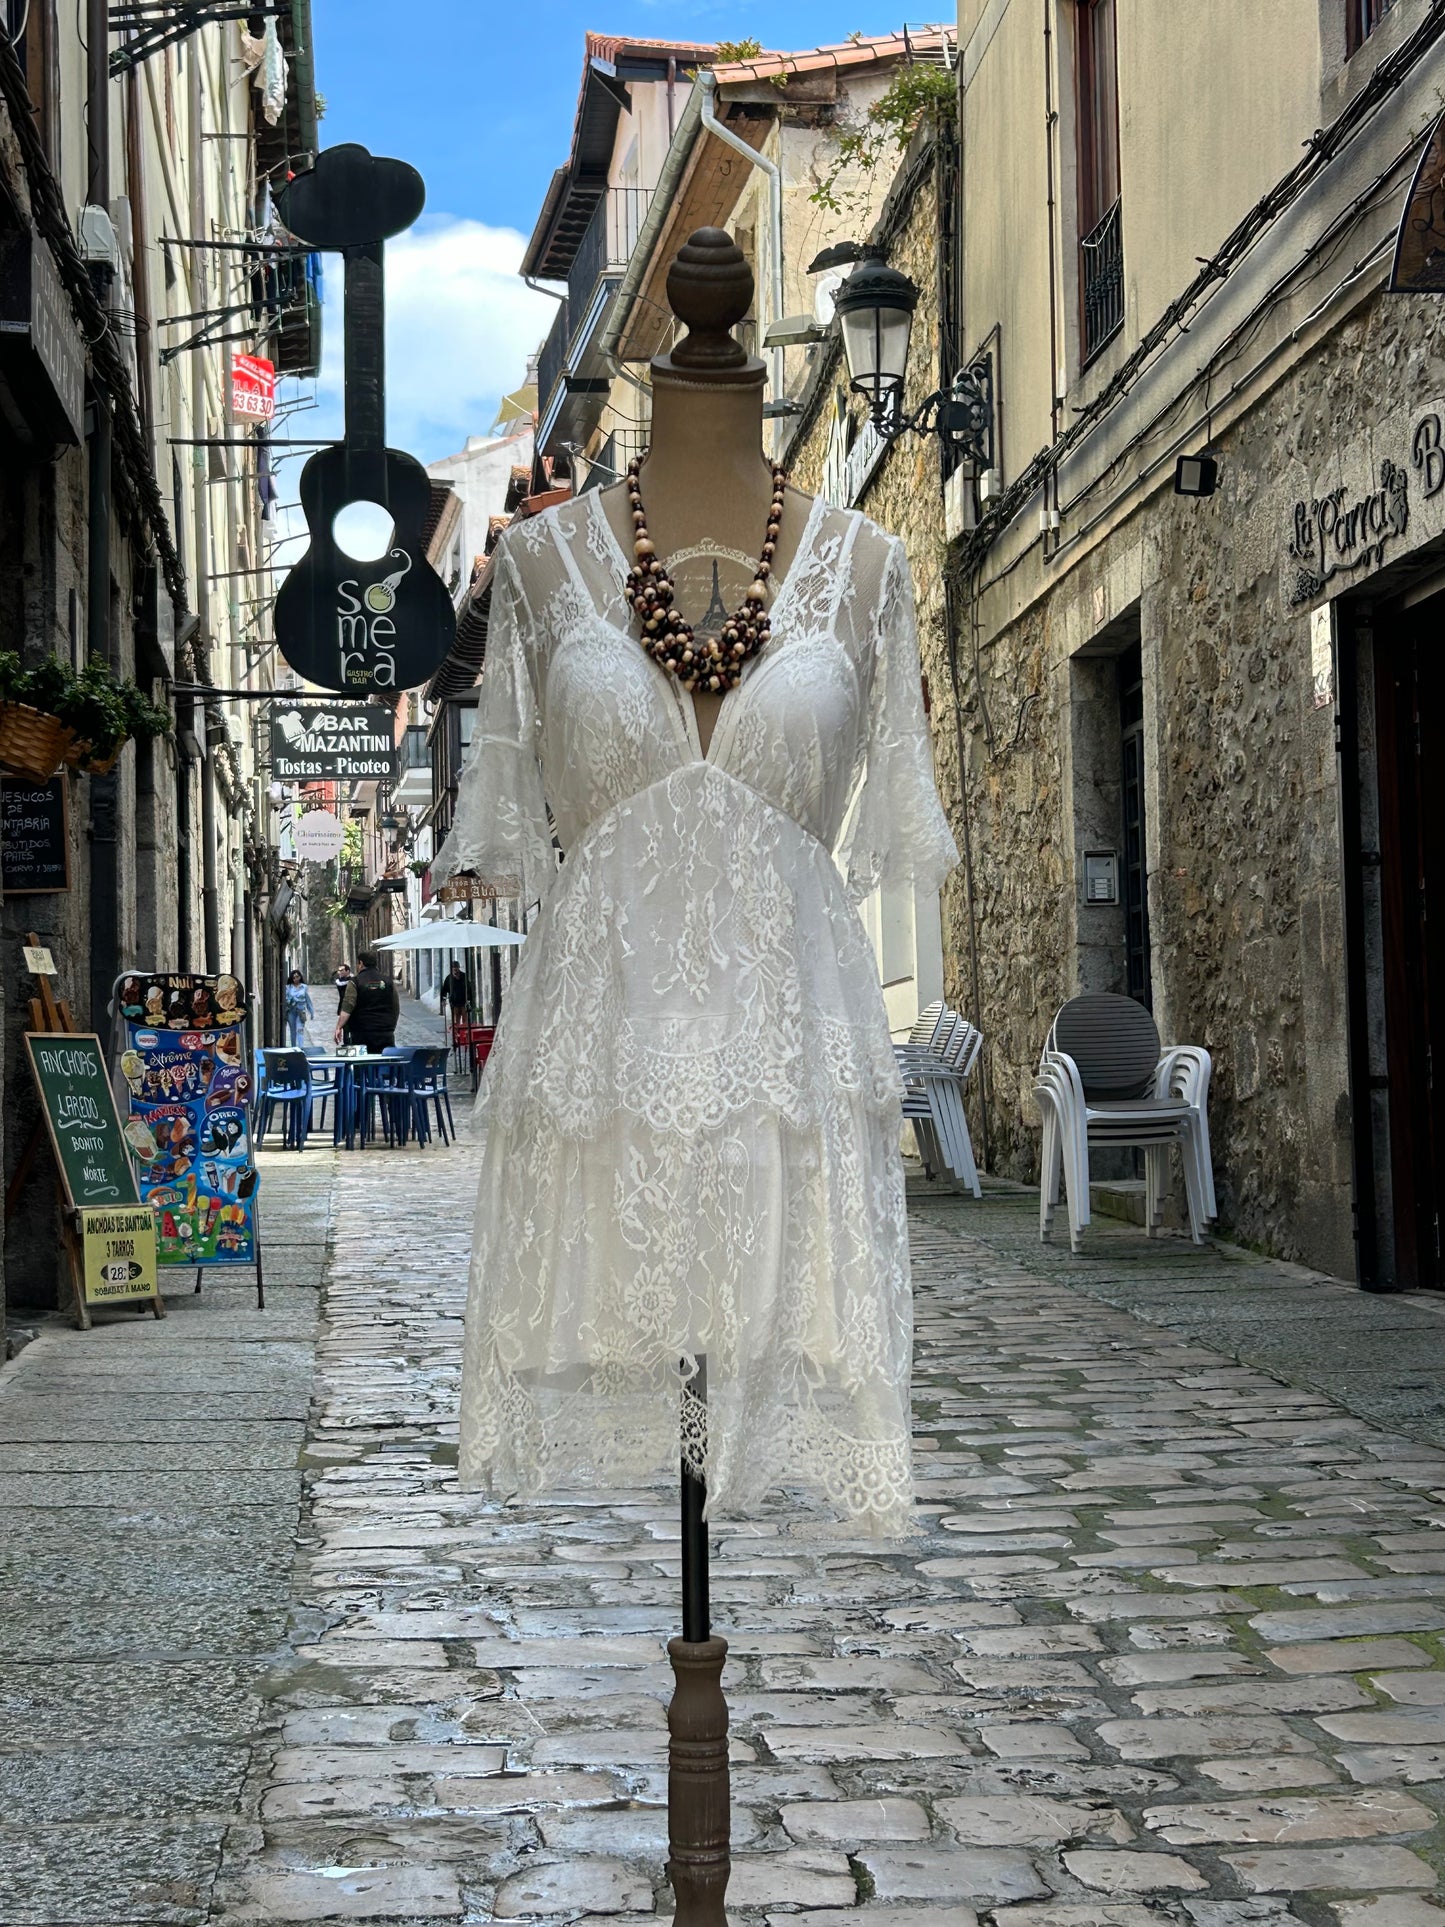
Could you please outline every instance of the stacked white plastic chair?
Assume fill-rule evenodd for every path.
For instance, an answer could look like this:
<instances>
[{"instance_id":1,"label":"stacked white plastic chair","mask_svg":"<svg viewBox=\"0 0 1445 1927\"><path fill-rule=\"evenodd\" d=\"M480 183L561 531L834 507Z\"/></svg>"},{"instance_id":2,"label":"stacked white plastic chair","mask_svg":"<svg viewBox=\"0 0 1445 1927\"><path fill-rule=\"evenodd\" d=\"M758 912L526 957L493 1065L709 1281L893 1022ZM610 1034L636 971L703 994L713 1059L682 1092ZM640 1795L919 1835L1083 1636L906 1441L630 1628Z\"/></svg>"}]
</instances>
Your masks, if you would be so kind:
<instances>
[{"instance_id":1,"label":"stacked white plastic chair","mask_svg":"<svg viewBox=\"0 0 1445 1927\"><path fill-rule=\"evenodd\" d=\"M1207 1051L1191 1046L1162 1047L1150 1012L1130 998L1107 993L1085 993L1068 1001L1058 1012L1044 1048L1034 1092L1043 1120L1040 1240L1049 1241L1062 1183L1073 1251L1079 1251L1090 1219L1090 1145L1142 1147L1145 1166L1146 1225L1151 1237L1161 1228L1168 1188L1170 1148L1180 1146L1192 1236L1197 1244L1217 1214L1207 1116L1211 1061Z\"/></svg>"},{"instance_id":2,"label":"stacked white plastic chair","mask_svg":"<svg viewBox=\"0 0 1445 1927\"><path fill-rule=\"evenodd\" d=\"M927 1172L947 1169L978 1198L982 1192L963 1103L963 1090L981 1048L982 1033L940 1001L929 1006L914 1024L907 1044L893 1046L905 1086L903 1116L913 1123Z\"/></svg>"}]
</instances>

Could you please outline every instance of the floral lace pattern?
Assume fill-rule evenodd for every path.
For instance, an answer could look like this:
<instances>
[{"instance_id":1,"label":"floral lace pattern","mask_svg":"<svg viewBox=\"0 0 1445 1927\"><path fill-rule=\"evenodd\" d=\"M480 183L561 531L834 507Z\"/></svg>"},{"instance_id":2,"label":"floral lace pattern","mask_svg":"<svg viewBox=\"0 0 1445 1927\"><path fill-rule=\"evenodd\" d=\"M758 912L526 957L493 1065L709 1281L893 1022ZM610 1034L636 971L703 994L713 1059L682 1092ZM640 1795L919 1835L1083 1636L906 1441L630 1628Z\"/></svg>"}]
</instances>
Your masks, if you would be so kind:
<instances>
[{"instance_id":1,"label":"floral lace pattern","mask_svg":"<svg viewBox=\"0 0 1445 1927\"><path fill-rule=\"evenodd\" d=\"M517 878L542 903L508 997L482 1091L486 1133L466 1331L461 1446L462 1481L507 1493L674 1478L680 1438L708 1480L710 1510L737 1513L779 1486L809 1484L874 1531L908 1531L911 1304L899 1150L899 1092L874 961L853 903L887 876L935 888L957 858L937 797L922 707L910 576L902 546L859 515L816 504L773 608L773 640L722 705L707 756L701 755L690 701L641 650L622 622L623 559L596 492L517 526L499 554L480 710L451 835L434 868ZM707 1358L708 1426L688 1423L682 1383L700 1357Z\"/></svg>"}]
</instances>

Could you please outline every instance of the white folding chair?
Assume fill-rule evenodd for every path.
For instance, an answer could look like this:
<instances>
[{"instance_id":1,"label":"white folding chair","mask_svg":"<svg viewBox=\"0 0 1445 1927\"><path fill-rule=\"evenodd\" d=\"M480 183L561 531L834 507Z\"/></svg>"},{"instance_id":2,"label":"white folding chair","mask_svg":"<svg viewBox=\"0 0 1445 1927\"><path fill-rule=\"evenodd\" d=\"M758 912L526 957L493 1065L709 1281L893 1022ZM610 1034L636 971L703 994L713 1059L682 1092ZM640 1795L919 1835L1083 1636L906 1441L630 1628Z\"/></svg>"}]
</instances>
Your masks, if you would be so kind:
<instances>
[{"instance_id":1,"label":"white folding chair","mask_svg":"<svg viewBox=\"0 0 1445 1927\"><path fill-rule=\"evenodd\" d=\"M934 1167L946 1168L978 1198L982 1192L963 1103L963 1089L981 1047L981 1033L964 1018L942 1006L928 1043L895 1046L895 1054L905 1081L904 1116L914 1124L930 1176Z\"/></svg>"}]
</instances>

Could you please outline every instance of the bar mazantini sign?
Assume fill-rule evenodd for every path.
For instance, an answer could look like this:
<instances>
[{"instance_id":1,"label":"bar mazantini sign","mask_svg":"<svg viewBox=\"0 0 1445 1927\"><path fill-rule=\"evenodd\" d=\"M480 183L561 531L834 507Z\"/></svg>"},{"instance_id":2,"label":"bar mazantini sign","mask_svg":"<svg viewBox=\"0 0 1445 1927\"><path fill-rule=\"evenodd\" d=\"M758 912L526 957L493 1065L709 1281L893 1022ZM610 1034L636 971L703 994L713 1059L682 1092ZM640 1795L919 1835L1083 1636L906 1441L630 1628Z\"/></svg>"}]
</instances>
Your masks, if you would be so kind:
<instances>
[{"instance_id":1,"label":"bar mazantini sign","mask_svg":"<svg viewBox=\"0 0 1445 1927\"><path fill-rule=\"evenodd\" d=\"M281 702L270 710L270 747L272 780L290 782L388 779L395 775L395 725L391 711L377 706L352 706L344 704L305 704Z\"/></svg>"}]
</instances>

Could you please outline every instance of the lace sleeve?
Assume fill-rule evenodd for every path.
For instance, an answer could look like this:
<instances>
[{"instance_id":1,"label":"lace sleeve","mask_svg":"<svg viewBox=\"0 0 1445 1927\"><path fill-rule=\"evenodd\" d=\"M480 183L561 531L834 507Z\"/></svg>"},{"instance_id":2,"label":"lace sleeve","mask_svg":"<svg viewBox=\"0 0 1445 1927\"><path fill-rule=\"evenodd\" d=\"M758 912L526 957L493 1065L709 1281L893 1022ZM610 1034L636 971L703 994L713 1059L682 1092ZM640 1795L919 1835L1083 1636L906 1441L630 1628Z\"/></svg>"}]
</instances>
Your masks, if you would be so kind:
<instances>
[{"instance_id":1,"label":"lace sleeve","mask_svg":"<svg viewBox=\"0 0 1445 1927\"><path fill-rule=\"evenodd\" d=\"M474 733L460 780L453 825L431 869L438 883L461 871L471 871L530 902L543 895L557 872L539 761L540 722L526 645L530 621L524 590L504 543L497 554L481 692Z\"/></svg>"},{"instance_id":2,"label":"lace sleeve","mask_svg":"<svg viewBox=\"0 0 1445 1927\"><path fill-rule=\"evenodd\" d=\"M883 577L868 738L862 786L850 814L838 854L851 896L858 902L883 882L911 881L921 891L936 891L958 861L958 851L938 797L929 732L923 706L912 573L902 543L893 539Z\"/></svg>"}]
</instances>

